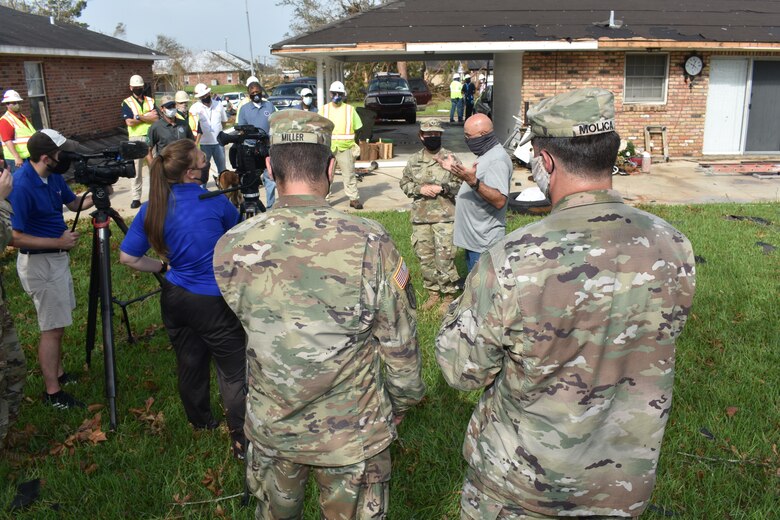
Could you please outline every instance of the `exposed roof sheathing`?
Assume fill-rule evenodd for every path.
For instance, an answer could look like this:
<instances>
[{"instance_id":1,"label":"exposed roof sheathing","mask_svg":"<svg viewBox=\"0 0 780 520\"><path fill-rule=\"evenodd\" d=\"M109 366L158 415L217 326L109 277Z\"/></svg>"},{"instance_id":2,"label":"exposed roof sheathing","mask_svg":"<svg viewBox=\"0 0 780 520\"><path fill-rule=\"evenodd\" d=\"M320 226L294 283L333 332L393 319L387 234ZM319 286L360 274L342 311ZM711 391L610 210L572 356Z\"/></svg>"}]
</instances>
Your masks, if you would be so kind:
<instances>
[{"instance_id":1,"label":"exposed roof sheathing","mask_svg":"<svg viewBox=\"0 0 780 520\"><path fill-rule=\"evenodd\" d=\"M371 10L333 23L317 31L285 40L272 46L275 51L311 46L397 43L496 42L588 40L610 39L623 40L637 39L685 42L763 42L775 44L780 40L780 1L766 0L624 0L620 2L599 0L481 0L395 0ZM621 28L609 28L605 22L609 19L610 10L615 10L615 19L623 22Z\"/></svg>"}]
</instances>

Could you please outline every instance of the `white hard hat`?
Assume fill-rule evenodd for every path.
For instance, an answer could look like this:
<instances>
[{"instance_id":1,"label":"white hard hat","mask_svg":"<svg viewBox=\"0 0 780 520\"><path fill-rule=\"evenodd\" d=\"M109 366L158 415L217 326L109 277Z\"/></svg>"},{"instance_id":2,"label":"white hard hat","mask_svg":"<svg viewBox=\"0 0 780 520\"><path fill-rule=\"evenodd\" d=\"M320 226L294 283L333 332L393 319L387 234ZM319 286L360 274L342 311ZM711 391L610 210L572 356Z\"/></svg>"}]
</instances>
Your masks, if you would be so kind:
<instances>
[{"instance_id":1,"label":"white hard hat","mask_svg":"<svg viewBox=\"0 0 780 520\"><path fill-rule=\"evenodd\" d=\"M22 99L16 90L9 90L5 92L5 93L2 99L2 103L21 102Z\"/></svg>"},{"instance_id":2,"label":"white hard hat","mask_svg":"<svg viewBox=\"0 0 780 520\"><path fill-rule=\"evenodd\" d=\"M254 76L251 76L247 78L246 83L246 87L248 88L250 84L255 83L260 83L259 79L258 78Z\"/></svg>"},{"instance_id":3,"label":"white hard hat","mask_svg":"<svg viewBox=\"0 0 780 520\"><path fill-rule=\"evenodd\" d=\"M344 85L341 81L335 81L330 84L329 92L336 92L346 94L346 90Z\"/></svg>"},{"instance_id":4,"label":"white hard hat","mask_svg":"<svg viewBox=\"0 0 780 520\"><path fill-rule=\"evenodd\" d=\"M313 92L308 88L302 88L300 92L300 96L303 97L307 95L313 95Z\"/></svg>"},{"instance_id":5,"label":"white hard hat","mask_svg":"<svg viewBox=\"0 0 780 520\"><path fill-rule=\"evenodd\" d=\"M210 93L211 89L204 84L200 83L195 86L194 90L194 94L196 98L201 98Z\"/></svg>"},{"instance_id":6,"label":"white hard hat","mask_svg":"<svg viewBox=\"0 0 780 520\"><path fill-rule=\"evenodd\" d=\"M483 74L479 74L478 78L479 80L483 80L485 79L485 75Z\"/></svg>"},{"instance_id":7,"label":"white hard hat","mask_svg":"<svg viewBox=\"0 0 780 520\"><path fill-rule=\"evenodd\" d=\"M464 77L464 79L470 79L470 75L469 74L465 74Z\"/></svg>"},{"instance_id":8,"label":"white hard hat","mask_svg":"<svg viewBox=\"0 0 780 520\"><path fill-rule=\"evenodd\" d=\"M144 82L143 78L139 75L134 75L130 77L129 85L132 87L142 87L144 86Z\"/></svg>"},{"instance_id":9,"label":"white hard hat","mask_svg":"<svg viewBox=\"0 0 780 520\"><path fill-rule=\"evenodd\" d=\"M460 75L457 73L456 72L453 76L453 80L457 80L460 79Z\"/></svg>"},{"instance_id":10,"label":"white hard hat","mask_svg":"<svg viewBox=\"0 0 780 520\"><path fill-rule=\"evenodd\" d=\"M189 96L185 91L181 90L175 93L175 97L174 98L176 103L182 103L189 102L190 100Z\"/></svg>"}]
</instances>

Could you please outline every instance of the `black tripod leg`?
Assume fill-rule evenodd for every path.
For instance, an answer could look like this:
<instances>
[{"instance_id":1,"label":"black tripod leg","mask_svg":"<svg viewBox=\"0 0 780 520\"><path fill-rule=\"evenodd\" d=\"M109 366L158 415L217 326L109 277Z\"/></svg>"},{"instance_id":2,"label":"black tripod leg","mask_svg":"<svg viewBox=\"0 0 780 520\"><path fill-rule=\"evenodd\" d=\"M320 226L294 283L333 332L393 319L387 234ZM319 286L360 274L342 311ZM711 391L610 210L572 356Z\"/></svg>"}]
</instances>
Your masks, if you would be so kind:
<instances>
[{"instance_id":1,"label":"black tripod leg","mask_svg":"<svg viewBox=\"0 0 780 520\"><path fill-rule=\"evenodd\" d=\"M105 385L106 396L108 400L110 429L115 432L117 424L116 397L116 373L114 350L113 326L112 317L112 295L110 261L110 221L106 219L102 222L95 222L98 246L100 289L101 313L103 337L104 357Z\"/></svg>"},{"instance_id":2,"label":"black tripod leg","mask_svg":"<svg viewBox=\"0 0 780 520\"><path fill-rule=\"evenodd\" d=\"M91 367L91 354L94 349L96 330L97 308L99 295L98 291L99 287L98 254L98 240L97 233L93 231L90 277L87 326L86 339L86 364Z\"/></svg>"}]
</instances>

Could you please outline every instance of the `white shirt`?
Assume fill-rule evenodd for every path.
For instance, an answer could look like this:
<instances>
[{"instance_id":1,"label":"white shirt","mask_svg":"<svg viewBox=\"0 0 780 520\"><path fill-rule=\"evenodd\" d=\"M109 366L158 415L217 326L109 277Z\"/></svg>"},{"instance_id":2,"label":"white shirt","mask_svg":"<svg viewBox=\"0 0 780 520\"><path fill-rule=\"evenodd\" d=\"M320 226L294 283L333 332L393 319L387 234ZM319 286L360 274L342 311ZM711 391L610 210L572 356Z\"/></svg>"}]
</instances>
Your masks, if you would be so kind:
<instances>
[{"instance_id":1,"label":"white shirt","mask_svg":"<svg viewBox=\"0 0 780 520\"><path fill-rule=\"evenodd\" d=\"M200 144L207 145L218 144L217 140L217 136L223 129L223 123L227 121L227 115L221 103L213 99L209 107L199 101L193 104L190 108L189 112L197 117L201 128L201 135Z\"/></svg>"}]
</instances>

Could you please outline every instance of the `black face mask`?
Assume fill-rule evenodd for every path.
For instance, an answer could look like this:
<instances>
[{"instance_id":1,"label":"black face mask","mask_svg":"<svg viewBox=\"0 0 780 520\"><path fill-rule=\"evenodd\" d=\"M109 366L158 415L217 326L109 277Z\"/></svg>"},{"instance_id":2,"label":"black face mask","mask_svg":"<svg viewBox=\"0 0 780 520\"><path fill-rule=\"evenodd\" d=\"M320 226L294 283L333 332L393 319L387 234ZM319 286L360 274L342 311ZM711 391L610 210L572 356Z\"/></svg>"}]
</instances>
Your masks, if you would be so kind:
<instances>
[{"instance_id":1,"label":"black face mask","mask_svg":"<svg viewBox=\"0 0 780 520\"><path fill-rule=\"evenodd\" d=\"M205 97L201 98L201 102L205 105L210 105L211 103L211 97L209 96L203 96Z\"/></svg>"},{"instance_id":2,"label":"black face mask","mask_svg":"<svg viewBox=\"0 0 780 520\"><path fill-rule=\"evenodd\" d=\"M464 140L471 152L478 156L484 155L489 150L499 143L493 131L482 136Z\"/></svg>"},{"instance_id":3,"label":"black face mask","mask_svg":"<svg viewBox=\"0 0 780 520\"><path fill-rule=\"evenodd\" d=\"M65 158L58 161L56 159L49 157L57 163L54 167L49 166L49 170L53 173L58 174L63 174L67 172L70 167L71 163L71 158Z\"/></svg>"},{"instance_id":4,"label":"black face mask","mask_svg":"<svg viewBox=\"0 0 780 520\"><path fill-rule=\"evenodd\" d=\"M442 138L441 136L426 136L422 138L423 146L429 151L434 152L441 148Z\"/></svg>"},{"instance_id":5,"label":"black face mask","mask_svg":"<svg viewBox=\"0 0 780 520\"><path fill-rule=\"evenodd\" d=\"M255 103L261 103L262 99L262 98L261 94L257 93L251 96L251 100Z\"/></svg>"},{"instance_id":6,"label":"black face mask","mask_svg":"<svg viewBox=\"0 0 780 520\"><path fill-rule=\"evenodd\" d=\"M208 180L209 169L209 165L207 163L207 166L202 169L201 172L201 178L200 176L201 185L204 186L207 184Z\"/></svg>"},{"instance_id":7,"label":"black face mask","mask_svg":"<svg viewBox=\"0 0 780 520\"><path fill-rule=\"evenodd\" d=\"M144 89L141 87L136 87L132 88L132 93L137 96L142 96L143 94Z\"/></svg>"}]
</instances>

